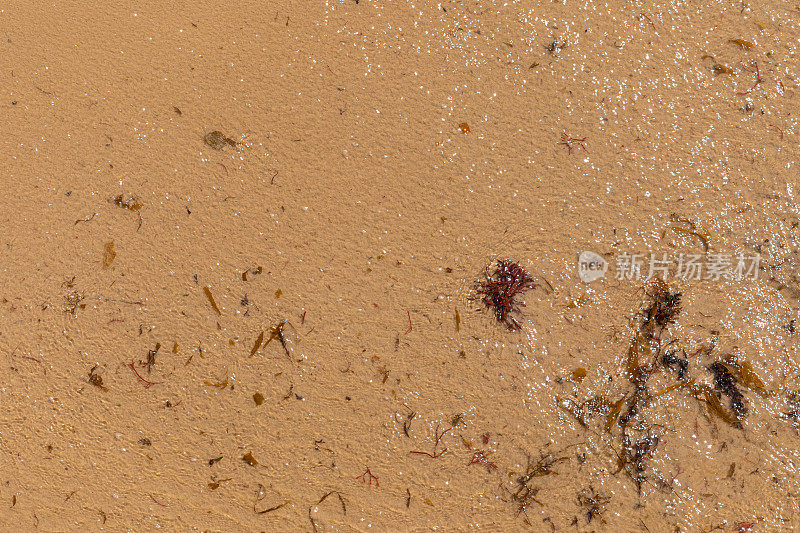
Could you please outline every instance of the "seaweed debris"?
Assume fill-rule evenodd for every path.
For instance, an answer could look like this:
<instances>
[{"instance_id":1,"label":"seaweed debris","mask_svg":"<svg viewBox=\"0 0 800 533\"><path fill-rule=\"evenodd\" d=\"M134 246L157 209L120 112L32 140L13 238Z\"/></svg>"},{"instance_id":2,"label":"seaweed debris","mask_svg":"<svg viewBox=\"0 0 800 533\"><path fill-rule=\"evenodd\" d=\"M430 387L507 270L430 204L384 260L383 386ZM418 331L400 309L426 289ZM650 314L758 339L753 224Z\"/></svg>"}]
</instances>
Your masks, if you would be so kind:
<instances>
[{"instance_id":1,"label":"seaweed debris","mask_svg":"<svg viewBox=\"0 0 800 533\"><path fill-rule=\"evenodd\" d=\"M102 264L102 268L105 269L109 268L117 255L115 250L113 241L104 243L104 250Z\"/></svg>"},{"instance_id":2,"label":"seaweed debris","mask_svg":"<svg viewBox=\"0 0 800 533\"><path fill-rule=\"evenodd\" d=\"M578 503L586 509L587 523L591 523L594 519L599 518L601 522L605 523L601 516L605 509L605 505L610 501L609 497L597 493L594 488L590 486L588 489L584 489L578 496Z\"/></svg>"},{"instance_id":3,"label":"seaweed debris","mask_svg":"<svg viewBox=\"0 0 800 533\"><path fill-rule=\"evenodd\" d=\"M288 320L282 320L270 328L270 335L266 342L264 342L263 347L265 347L273 341L277 339L281 345L287 358L290 360L292 359L288 341L285 334L284 329L287 324L296 332L294 326Z\"/></svg>"},{"instance_id":4,"label":"seaweed debris","mask_svg":"<svg viewBox=\"0 0 800 533\"><path fill-rule=\"evenodd\" d=\"M542 506L543 504L535 498L540 489L532 485L532 481L536 478L551 475L558 475L553 469L558 464L568 460L568 457L556 457L548 453L540 456L539 460L534 464L529 456L528 458L525 473L517 478L514 483L516 489L512 494L512 499L517 505L517 516L522 513L526 513L527 509L531 502L535 502Z\"/></svg>"},{"instance_id":5,"label":"seaweed debris","mask_svg":"<svg viewBox=\"0 0 800 533\"><path fill-rule=\"evenodd\" d=\"M626 363L627 376L634 389L619 401L628 407L623 411L623 405L615 406L620 412L617 422L621 429L621 451L618 455L618 471L625 470L636 484L638 493L647 478L645 471L647 458L652 456L659 442L659 436L653 434L651 425L641 413L655 396L648 390L648 379L660 368L659 364L673 363L674 353L663 353L662 336L667 326L675 320L680 312L681 293L670 289L663 280L657 279L644 289L649 302L642 310L639 327L629 348ZM611 432L615 422L609 417L605 429ZM682 364L677 362L679 373L687 371Z\"/></svg>"},{"instance_id":6,"label":"seaweed debris","mask_svg":"<svg viewBox=\"0 0 800 533\"><path fill-rule=\"evenodd\" d=\"M664 353L662 357L662 364L666 367L675 370L677 373L677 378L681 381L685 379L688 369L689 363L684 350L679 350L684 354L682 358L677 356L678 350L672 350Z\"/></svg>"},{"instance_id":7,"label":"seaweed debris","mask_svg":"<svg viewBox=\"0 0 800 533\"><path fill-rule=\"evenodd\" d=\"M651 301L650 304L643 312L643 318L642 329L649 328L651 321L656 326L662 329L675 320L681 309L680 301L681 297L681 292L671 292L664 282L655 282L649 286L646 292Z\"/></svg>"},{"instance_id":8,"label":"seaweed debris","mask_svg":"<svg viewBox=\"0 0 800 533\"><path fill-rule=\"evenodd\" d=\"M141 228L143 220L140 211L142 204L138 196L131 194L120 194L111 198L110 202L121 208L134 212L138 215L139 222L137 227L137 231Z\"/></svg>"},{"instance_id":9,"label":"seaweed debris","mask_svg":"<svg viewBox=\"0 0 800 533\"><path fill-rule=\"evenodd\" d=\"M478 284L475 291L482 296L482 301L488 308L493 309L494 314L497 321L506 325L512 331L521 329L521 323L511 314L520 314L520 307L525 305L516 301L516 297L536 286L530 274L517 263L509 260L499 260L494 271L490 276L487 269L486 279Z\"/></svg>"},{"instance_id":10,"label":"seaweed debris","mask_svg":"<svg viewBox=\"0 0 800 533\"><path fill-rule=\"evenodd\" d=\"M104 386L102 377L97 371L100 365L96 365L89 371L88 378L88 382L96 387L97 387L104 391L110 390L105 386Z\"/></svg>"},{"instance_id":11,"label":"seaweed debris","mask_svg":"<svg viewBox=\"0 0 800 533\"><path fill-rule=\"evenodd\" d=\"M716 390L729 398L729 405L737 421L743 419L747 412L747 409L744 403L744 396L741 391L737 388L737 380L724 363L718 361L711 364L708 368L712 373Z\"/></svg>"},{"instance_id":12,"label":"seaweed debris","mask_svg":"<svg viewBox=\"0 0 800 533\"><path fill-rule=\"evenodd\" d=\"M236 147L238 143L234 140L228 137L220 131L215 130L206 134L203 139L204 143L213 149L217 150L221 150L227 146Z\"/></svg>"}]
</instances>

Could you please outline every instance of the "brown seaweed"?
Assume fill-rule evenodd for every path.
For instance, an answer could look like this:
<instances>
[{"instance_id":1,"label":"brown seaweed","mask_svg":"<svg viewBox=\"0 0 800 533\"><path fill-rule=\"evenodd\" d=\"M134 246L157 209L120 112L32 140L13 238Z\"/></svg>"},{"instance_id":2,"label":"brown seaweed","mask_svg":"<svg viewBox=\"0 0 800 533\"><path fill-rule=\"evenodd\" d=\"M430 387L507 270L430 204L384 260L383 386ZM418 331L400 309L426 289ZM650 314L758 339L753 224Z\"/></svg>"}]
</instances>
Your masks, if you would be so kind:
<instances>
[{"instance_id":1,"label":"brown seaweed","mask_svg":"<svg viewBox=\"0 0 800 533\"><path fill-rule=\"evenodd\" d=\"M119 194L111 199L111 202L120 207L132 211L137 211L141 209L142 205L138 197L132 194Z\"/></svg>"},{"instance_id":2,"label":"brown seaweed","mask_svg":"<svg viewBox=\"0 0 800 533\"><path fill-rule=\"evenodd\" d=\"M242 458L242 460L246 463L251 466L256 466L260 463L254 458L252 452L247 452Z\"/></svg>"},{"instance_id":3,"label":"brown seaweed","mask_svg":"<svg viewBox=\"0 0 800 533\"><path fill-rule=\"evenodd\" d=\"M215 301L215 300L212 294L209 286L205 286L203 289L206 296L209 301L211 306L216 313L221 316L221 312Z\"/></svg>"},{"instance_id":4,"label":"brown seaweed","mask_svg":"<svg viewBox=\"0 0 800 533\"><path fill-rule=\"evenodd\" d=\"M751 50L756 46L752 42L738 38L733 39L729 39L728 42L734 44L738 45L742 49L747 50Z\"/></svg>"},{"instance_id":5,"label":"brown seaweed","mask_svg":"<svg viewBox=\"0 0 800 533\"><path fill-rule=\"evenodd\" d=\"M584 489L578 496L578 503L586 509L587 523L591 523L595 518L600 518L601 522L606 522L600 517L605 510L605 505L610 501L609 497L598 494L592 486L587 489Z\"/></svg>"},{"instance_id":6,"label":"brown seaweed","mask_svg":"<svg viewBox=\"0 0 800 533\"><path fill-rule=\"evenodd\" d=\"M114 249L114 245L113 241L104 243L104 250L102 264L102 268L105 269L109 268L117 255Z\"/></svg>"},{"instance_id":7,"label":"brown seaweed","mask_svg":"<svg viewBox=\"0 0 800 533\"><path fill-rule=\"evenodd\" d=\"M253 357L257 352L261 345L263 341L264 336L264 332L262 331L261 331L255 342L253 347L251 350L250 357Z\"/></svg>"},{"instance_id":8,"label":"brown seaweed","mask_svg":"<svg viewBox=\"0 0 800 533\"><path fill-rule=\"evenodd\" d=\"M286 356L291 360L291 354L288 346L288 342L284 333L284 329L287 324L294 330L294 326L287 320L284 320L271 327L270 332L270 336L264 344L266 346L276 339L280 342Z\"/></svg>"},{"instance_id":9,"label":"brown seaweed","mask_svg":"<svg viewBox=\"0 0 800 533\"><path fill-rule=\"evenodd\" d=\"M95 365L89 372L88 379L89 383L99 388L104 391L110 390L105 386L104 386L102 377L97 371L100 365Z\"/></svg>"},{"instance_id":10,"label":"brown seaweed","mask_svg":"<svg viewBox=\"0 0 800 533\"><path fill-rule=\"evenodd\" d=\"M675 370L677 373L677 378L683 381L688 370L689 363L685 351L680 349L684 357L677 357L678 350L672 350L664 353L662 357L662 364L666 367Z\"/></svg>"},{"instance_id":11,"label":"brown seaweed","mask_svg":"<svg viewBox=\"0 0 800 533\"><path fill-rule=\"evenodd\" d=\"M639 493L641 493L641 486L647 479L645 472L647 459L652 456L660 440L658 436L648 434L645 437L635 441L632 441L627 433L623 433L622 448L622 453L618 456L619 462L619 470L625 469L636 485Z\"/></svg>"},{"instance_id":12,"label":"brown seaweed","mask_svg":"<svg viewBox=\"0 0 800 533\"><path fill-rule=\"evenodd\" d=\"M741 420L745 417L747 410L744 401L744 396L737 387L737 381L734 375L724 363L718 361L711 364L708 368L713 373L715 389L729 398L729 406L737 421Z\"/></svg>"},{"instance_id":13,"label":"brown seaweed","mask_svg":"<svg viewBox=\"0 0 800 533\"><path fill-rule=\"evenodd\" d=\"M690 390L697 397L703 399L708 406L710 411L727 423L739 428L744 416L740 416L725 409L716 393L706 385L702 384L697 384L692 386Z\"/></svg>"},{"instance_id":14,"label":"brown seaweed","mask_svg":"<svg viewBox=\"0 0 800 533\"><path fill-rule=\"evenodd\" d=\"M317 525L312 515L312 509L318 506L324 502L331 494L336 494L340 502L343 514L347 515L346 507L345 502L341 494L337 491L329 491L322 496L314 505L309 506L308 511L308 517L312 525L313 531L315 533L318 531Z\"/></svg>"},{"instance_id":15,"label":"brown seaweed","mask_svg":"<svg viewBox=\"0 0 800 533\"><path fill-rule=\"evenodd\" d=\"M221 131L215 130L206 134L203 139L203 142L210 147L216 150L221 150L228 146L236 147L238 143L225 135Z\"/></svg>"},{"instance_id":16,"label":"brown seaweed","mask_svg":"<svg viewBox=\"0 0 800 533\"><path fill-rule=\"evenodd\" d=\"M144 365L147 369L148 373L150 373L155 362L155 357L161 346L161 343L156 343L154 349L148 351L147 359Z\"/></svg>"},{"instance_id":17,"label":"brown seaweed","mask_svg":"<svg viewBox=\"0 0 800 533\"><path fill-rule=\"evenodd\" d=\"M622 408L628 396L628 393L625 393L622 398L613 404L611 409L607 416L605 426L605 430L610 432L610 431L614 424L618 419Z\"/></svg>"},{"instance_id":18,"label":"brown seaweed","mask_svg":"<svg viewBox=\"0 0 800 533\"><path fill-rule=\"evenodd\" d=\"M700 229L695 223L688 219L673 214L670 218L672 224L671 228L673 232L691 235L697 237L701 242L706 253L709 249L710 233L706 230Z\"/></svg>"},{"instance_id":19,"label":"brown seaweed","mask_svg":"<svg viewBox=\"0 0 800 533\"><path fill-rule=\"evenodd\" d=\"M646 290L646 294L650 297L651 301L650 305L644 310L643 327L644 329L652 322L657 326L662 328L675 319L680 312L681 308L681 292L671 292L669 288L662 280L657 278Z\"/></svg>"},{"instance_id":20,"label":"brown seaweed","mask_svg":"<svg viewBox=\"0 0 800 533\"><path fill-rule=\"evenodd\" d=\"M540 456L539 460L534 464L528 456L528 462L524 474L517 477L514 483L516 489L512 494L512 499L517 505L518 510L517 515L525 513L531 502L535 502L540 505L544 505L540 501L535 498L540 489L531 485L532 480L540 477L559 474L554 469L555 465L569 460L568 457L556 457L548 453Z\"/></svg>"}]
</instances>

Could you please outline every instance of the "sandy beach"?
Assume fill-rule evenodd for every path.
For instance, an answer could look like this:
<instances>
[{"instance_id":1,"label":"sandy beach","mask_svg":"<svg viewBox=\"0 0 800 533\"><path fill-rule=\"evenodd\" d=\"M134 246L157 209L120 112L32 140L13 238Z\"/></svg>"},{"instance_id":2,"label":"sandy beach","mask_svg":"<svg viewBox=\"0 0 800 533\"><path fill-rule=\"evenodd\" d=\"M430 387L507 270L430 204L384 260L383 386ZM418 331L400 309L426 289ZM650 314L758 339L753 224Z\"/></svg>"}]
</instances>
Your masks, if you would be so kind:
<instances>
[{"instance_id":1,"label":"sandy beach","mask_svg":"<svg viewBox=\"0 0 800 533\"><path fill-rule=\"evenodd\" d=\"M2 95L0 277L0 403L0 528L4 531L340 531L784 532L800 527L798 450L800 422L800 210L798 206L798 56L800 5L784 2L381 2L376 1L175 3L9 2L0 7Z\"/></svg>"}]
</instances>

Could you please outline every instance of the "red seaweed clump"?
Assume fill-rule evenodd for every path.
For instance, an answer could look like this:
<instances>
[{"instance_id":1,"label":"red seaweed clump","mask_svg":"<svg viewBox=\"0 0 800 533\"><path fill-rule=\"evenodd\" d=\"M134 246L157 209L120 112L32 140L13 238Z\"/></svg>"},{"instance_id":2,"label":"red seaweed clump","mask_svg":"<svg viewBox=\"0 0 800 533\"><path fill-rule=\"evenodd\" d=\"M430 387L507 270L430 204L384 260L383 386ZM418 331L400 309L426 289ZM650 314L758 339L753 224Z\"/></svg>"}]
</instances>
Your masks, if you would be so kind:
<instances>
[{"instance_id":1,"label":"red seaweed clump","mask_svg":"<svg viewBox=\"0 0 800 533\"><path fill-rule=\"evenodd\" d=\"M530 274L517 263L509 260L499 260L493 274L487 276L486 280L479 283L476 289L477 293L483 296L482 301L488 308L492 309L497 320L507 326L510 331L521 329L521 323L512 315L520 313L519 306L524 305L515 301L517 295L535 287L533 279Z\"/></svg>"}]
</instances>

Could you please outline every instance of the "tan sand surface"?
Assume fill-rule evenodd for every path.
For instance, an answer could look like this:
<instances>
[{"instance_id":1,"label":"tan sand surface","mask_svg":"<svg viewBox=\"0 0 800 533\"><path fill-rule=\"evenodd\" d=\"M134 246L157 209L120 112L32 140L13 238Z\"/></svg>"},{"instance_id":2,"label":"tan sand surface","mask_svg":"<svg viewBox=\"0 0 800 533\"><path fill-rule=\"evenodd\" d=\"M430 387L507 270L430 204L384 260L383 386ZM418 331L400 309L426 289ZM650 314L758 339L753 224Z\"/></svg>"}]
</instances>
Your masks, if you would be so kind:
<instances>
[{"instance_id":1,"label":"tan sand surface","mask_svg":"<svg viewBox=\"0 0 800 533\"><path fill-rule=\"evenodd\" d=\"M356 0L313 2L10 2L1 4L0 270L0 530L29 531L786 531L800 526L798 456L799 381L800 211L798 207L798 56L800 4L788 1L437 2ZM615 276L617 260L631 254L697 254L707 267L714 254L761 254L757 279L683 279L671 274L665 286ZM481 296L500 260L514 261L530 274L533 287L517 295L519 331L501 324ZM575 261L583 250L595 251L611 265L606 277L584 284ZM648 323L647 309L676 314ZM667 353L687 362L664 364ZM664 303L680 292L680 306Z\"/></svg>"}]
</instances>

